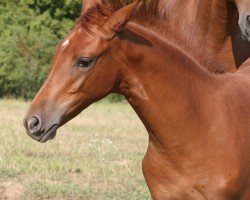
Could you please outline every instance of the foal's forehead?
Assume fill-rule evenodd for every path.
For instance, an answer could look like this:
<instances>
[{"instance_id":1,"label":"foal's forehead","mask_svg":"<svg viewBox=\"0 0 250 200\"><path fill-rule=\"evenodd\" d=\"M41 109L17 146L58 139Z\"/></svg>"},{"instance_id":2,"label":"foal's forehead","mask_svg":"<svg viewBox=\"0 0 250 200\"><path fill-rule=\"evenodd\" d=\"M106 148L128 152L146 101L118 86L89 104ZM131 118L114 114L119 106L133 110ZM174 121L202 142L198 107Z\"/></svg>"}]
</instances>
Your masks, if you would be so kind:
<instances>
[{"instance_id":1,"label":"foal's forehead","mask_svg":"<svg viewBox=\"0 0 250 200\"><path fill-rule=\"evenodd\" d=\"M70 44L70 39L68 39L66 38L63 43L61 47L62 51L63 50Z\"/></svg>"},{"instance_id":2,"label":"foal's forehead","mask_svg":"<svg viewBox=\"0 0 250 200\"><path fill-rule=\"evenodd\" d=\"M72 44L74 37L79 37L79 34L82 34L82 30L78 28L78 29L73 30L62 42L61 48L60 49L61 51L65 50L69 45L70 47L70 44Z\"/></svg>"}]
</instances>

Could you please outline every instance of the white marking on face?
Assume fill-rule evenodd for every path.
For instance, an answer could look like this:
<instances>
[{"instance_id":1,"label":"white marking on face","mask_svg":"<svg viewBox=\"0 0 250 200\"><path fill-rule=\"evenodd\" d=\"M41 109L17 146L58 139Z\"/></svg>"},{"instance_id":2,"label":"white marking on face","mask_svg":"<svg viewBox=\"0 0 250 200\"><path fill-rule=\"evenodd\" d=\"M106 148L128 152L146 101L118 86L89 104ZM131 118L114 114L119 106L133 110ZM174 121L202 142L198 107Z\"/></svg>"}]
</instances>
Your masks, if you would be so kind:
<instances>
[{"instance_id":1,"label":"white marking on face","mask_svg":"<svg viewBox=\"0 0 250 200\"><path fill-rule=\"evenodd\" d=\"M69 40L67 39L62 45L62 50L66 48L69 44Z\"/></svg>"}]
</instances>

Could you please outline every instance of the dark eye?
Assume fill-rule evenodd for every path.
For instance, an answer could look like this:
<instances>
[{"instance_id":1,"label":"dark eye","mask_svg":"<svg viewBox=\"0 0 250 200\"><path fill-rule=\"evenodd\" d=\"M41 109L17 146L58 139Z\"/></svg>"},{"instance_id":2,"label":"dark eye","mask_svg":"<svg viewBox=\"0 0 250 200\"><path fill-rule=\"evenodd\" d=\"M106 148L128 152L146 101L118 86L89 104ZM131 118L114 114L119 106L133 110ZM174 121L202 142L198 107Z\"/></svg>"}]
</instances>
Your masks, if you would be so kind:
<instances>
[{"instance_id":1,"label":"dark eye","mask_svg":"<svg viewBox=\"0 0 250 200\"><path fill-rule=\"evenodd\" d=\"M93 62L93 59L89 58L81 58L79 59L78 59L76 64L78 68L79 67L82 68L86 68L90 67Z\"/></svg>"}]
</instances>

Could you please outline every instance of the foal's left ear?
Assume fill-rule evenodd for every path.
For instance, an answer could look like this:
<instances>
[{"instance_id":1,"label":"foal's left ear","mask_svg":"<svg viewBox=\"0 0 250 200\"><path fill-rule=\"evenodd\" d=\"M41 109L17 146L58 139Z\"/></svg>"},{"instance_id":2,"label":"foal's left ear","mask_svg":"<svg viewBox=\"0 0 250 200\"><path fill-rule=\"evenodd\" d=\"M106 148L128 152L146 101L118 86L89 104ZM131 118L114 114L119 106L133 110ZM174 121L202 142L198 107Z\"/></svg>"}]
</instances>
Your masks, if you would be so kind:
<instances>
[{"instance_id":1,"label":"foal's left ear","mask_svg":"<svg viewBox=\"0 0 250 200\"><path fill-rule=\"evenodd\" d=\"M89 9L97 5L98 1L96 0L83 0L82 5L82 15L86 13L88 9Z\"/></svg>"},{"instance_id":2,"label":"foal's left ear","mask_svg":"<svg viewBox=\"0 0 250 200\"><path fill-rule=\"evenodd\" d=\"M126 25L129 20L130 17L133 12L138 6L140 2L140 0L137 0L137 1L122 8L113 13L106 21L103 27L107 32L107 39L111 39Z\"/></svg>"}]
</instances>

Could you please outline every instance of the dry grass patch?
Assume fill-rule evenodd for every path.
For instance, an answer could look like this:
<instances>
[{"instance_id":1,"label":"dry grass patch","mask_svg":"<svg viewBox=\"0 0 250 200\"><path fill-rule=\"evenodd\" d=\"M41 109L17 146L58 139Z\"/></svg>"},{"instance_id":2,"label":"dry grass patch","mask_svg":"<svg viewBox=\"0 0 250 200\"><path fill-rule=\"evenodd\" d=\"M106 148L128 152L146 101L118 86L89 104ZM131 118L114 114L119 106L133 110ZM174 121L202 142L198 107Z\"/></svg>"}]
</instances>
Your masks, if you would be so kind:
<instances>
[{"instance_id":1,"label":"dry grass patch","mask_svg":"<svg viewBox=\"0 0 250 200\"><path fill-rule=\"evenodd\" d=\"M17 187L14 199L28 200L43 199L83 199L104 200L111 199L120 200L150 199L149 193L142 175L141 168L141 161L147 145L147 134L141 123L134 112L127 104L123 103L111 104L104 101L93 105L72 121L67 125L59 129L57 137L44 145L30 139L25 133L22 123L22 119L27 108L28 104L24 102L13 100L0 100L0 116L1 120L0 127L0 200L7 191L10 196L9 189L11 185Z\"/></svg>"}]
</instances>

